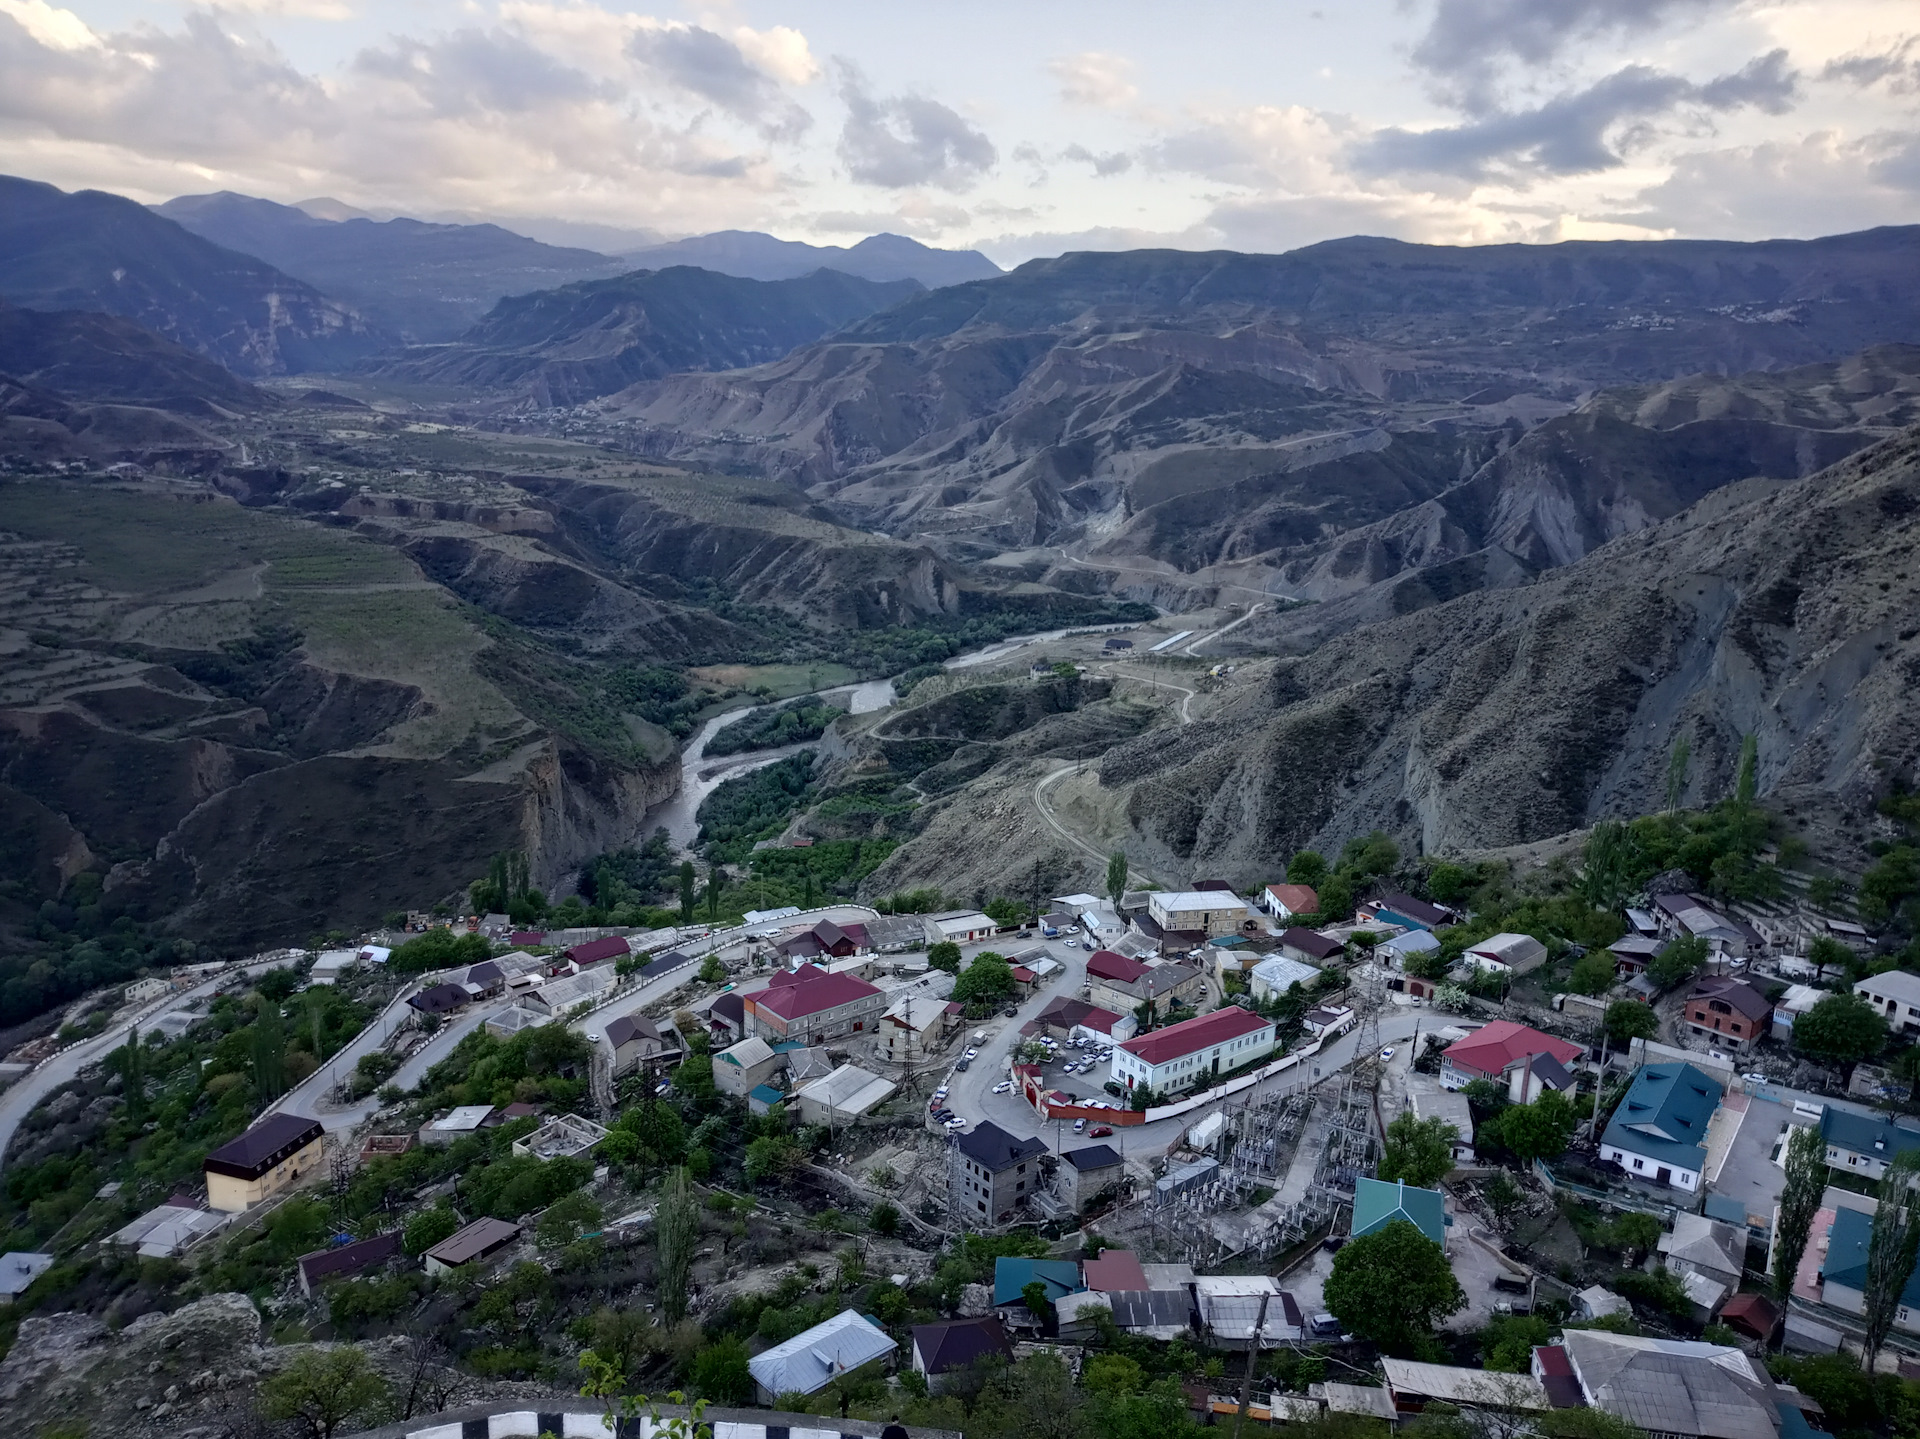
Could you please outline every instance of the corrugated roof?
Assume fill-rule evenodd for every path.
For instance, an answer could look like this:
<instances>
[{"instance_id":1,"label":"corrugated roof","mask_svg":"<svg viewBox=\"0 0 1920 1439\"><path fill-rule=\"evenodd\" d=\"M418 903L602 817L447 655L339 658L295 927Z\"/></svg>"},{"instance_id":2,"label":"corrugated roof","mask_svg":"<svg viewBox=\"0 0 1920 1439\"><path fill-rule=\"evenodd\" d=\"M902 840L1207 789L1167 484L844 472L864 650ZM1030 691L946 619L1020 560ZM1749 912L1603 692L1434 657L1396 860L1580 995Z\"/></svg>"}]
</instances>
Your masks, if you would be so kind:
<instances>
[{"instance_id":1,"label":"corrugated roof","mask_svg":"<svg viewBox=\"0 0 1920 1439\"><path fill-rule=\"evenodd\" d=\"M955 1141L960 1151L992 1173L996 1173L1022 1161L1047 1152L1046 1144L1036 1137L1017 1137L990 1121L984 1120L971 1129L958 1135Z\"/></svg>"},{"instance_id":2,"label":"corrugated roof","mask_svg":"<svg viewBox=\"0 0 1920 1439\"><path fill-rule=\"evenodd\" d=\"M1887 1161L1920 1146L1920 1132L1878 1115L1864 1115L1829 1104L1821 1118L1821 1134L1827 1145Z\"/></svg>"},{"instance_id":3,"label":"corrugated roof","mask_svg":"<svg viewBox=\"0 0 1920 1439\"><path fill-rule=\"evenodd\" d=\"M1504 1373L1385 1357L1381 1360L1388 1385L1397 1395L1404 1394L1472 1407L1535 1410L1545 1410L1551 1406L1542 1383L1530 1375Z\"/></svg>"},{"instance_id":4,"label":"corrugated roof","mask_svg":"<svg viewBox=\"0 0 1920 1439\"><path fill-rule=\"evenodd\" d=\"M1872 1221L1870 1215L1850 1208L1841 1208L1836 1211L1834 1220L1828 1232L1828 1246L1819 1270L1824 1281L1863 1291L1866 1287L1867 1260ZM1920 1265L1916 1265L1902 1290L1901 1303L1911 1308L1920 1306Z\"/></svg>"},{"instance_id":5,"label":"corrugated roof","mask_svg":"<svg viewBox=\"0 0 1920 1439\"><path fill-rule=\"evenodd\" d=\"M1123 1163L1122 1156L1105 1143L1086 1146L1078 1149L1064 1152L1061 1158L1082 1172L1118 1166Z\"/></svg>"},{"instance_id":6,"label":"corrugated roof","mask_svg":"<svg viewBox=\"0 0 1920 1439\"><path fill-rule=\"evenodd\" d=\"M1694 1341L1654 1339L1590 1330L1566 1330L1562 1342L1577 1377L1598 1407L1646 1430L1711 1439L1766 1439L1778 1430L1771 1381L1759 1374L1742 1350Z\"/></svg>"},{"instance_id":7,"label":"corrugated roof","mask_svg":"<svg viewBox=\"0 0 1920 1439\"><path fill-rule=\"evenodd\" d=\"M878 988L850 974L815 971L814 976L797 983L790 983L749 996L749 1001L757 1008L767 1010L789 1021L833 1009L882 992Z\"/></svg>"},{"instance_id":8,"label":"corrugated roof","mask_svg":"<svg viewBox=\"0 0 1920 1439\"><path fill-rule=\"evenodd\" d=\"M1273 1028L1272 1022L1237 1006L1228 1007L1178 1023L1125 1042L1121 1048L1150 1064L1158 1065L1219 1043Z\"/></svg>"},{"instance_id":9,"label":"corrugated roof","mask_svg":"<svg viewBox=\"0 0 1920 1439\"><path fill-rule=\"evenodd\" d=\"M1295 926L1285 930L1280 937L1280 943L1284 946L1289 946L1321 959L1329 959L1341 953L1345 947L1342 942L1302 927Z\"/></svg>"},{"instance_id":10,"label":"corrugated roof","mask_svg":"<svg viewBox=\"0 0 1920 1439\"><path fill-rule=\"evenodd\" d=\"M995 1306L1022 1302L1024 1286L1037 1281L1046 1286L1049 1301L1066 1294L1086 1290L1079 1264L1072 1261L1000 1256L995 1261L993 1300Z\"/></svg>"},{"instance_id":11,"label":"corrugated roof","mask_svg":"<svg viewBox=\"0 0 1920 1439\"><path fill-rule=\"evenodd\" d=\"M1492 1077L1500 1076L1511 1065L1531 1055L1550 1054L1563 1065L1571 1065L1584 1053L1580 1046L1514 1021L1497 1020L1448 1046L1443 1057L1457 1067Z\"/></svg>"},{"instance_id":12,"label":"corrugated roof","mask_svg":"<svg viewBox=\"0 0 1920 1439\"><path fill-rule=\"evenodd\" d=\"M472 1222L427 1251L427 1257L449 1265L458 1265L482 1256L518 1238L521 1232L519 1225L491 1217L483 1217Z\"/></svg>"},{"instance_id":13,"label":"corrugated roof","mask_svg":"<svg viewBox=\"0 0 1920 1439\"><path fill-rule=\"evenodd\" d=\"M1131 1251L1109 1249L1094 1257L1083 1262L1083 1275L1088 1290L1107 1292L1116 1291L1141 1291L1147 1288L1146 1278L1138 1257Z\"/></svg>"},{"instance_id":14,"label":"corrugated roof","mask_svg":"<svg viewBox=\"0 0 1920 1439\"><path fill-rule=\"evenodd\" d=\"M297 1263L309 1286L329 1277L354 1273L400 1253L402 1234L398 1230L327 1250L317 1251L300 1257Z\"/></svg>"},{"instance_id":15,"label":"corrugated roof","mask_svg":"<svg viewBox=\"0 0 1920 1439\"><path fill-rule=\"evenodd\" d=\"M897 1346L890 1337L851 1308L750 1359L749 1368L756 1382L771 1394L817 1392L838 1376L890 1355Z\"/></svg>"},{"instance_id":16,"label":"corrugated roof","mask_svg":"<svg viewBox=\"0 0 1920 1439\"><path fill-rule=\"evenodd\" d=\"M764 1038L752 1036L724 1049L713 1057L716 1062L724 1061L742 1070L751 1069L773 1058L774 1051Z\"/></svg>"},{"instance_id":17,"label":"corrugated roof","mask_svg":"<svg viewBox=\"0 0 1920 1439\"><path fill-rule=\"evenodd\" d=\"M1014 1352L998 1317L983 1316L913 1326L910 1339L928 1374L940 1374L966 1369L983 1358L998 1357L1011 1361Z\"/></svg>"}]
</instances>

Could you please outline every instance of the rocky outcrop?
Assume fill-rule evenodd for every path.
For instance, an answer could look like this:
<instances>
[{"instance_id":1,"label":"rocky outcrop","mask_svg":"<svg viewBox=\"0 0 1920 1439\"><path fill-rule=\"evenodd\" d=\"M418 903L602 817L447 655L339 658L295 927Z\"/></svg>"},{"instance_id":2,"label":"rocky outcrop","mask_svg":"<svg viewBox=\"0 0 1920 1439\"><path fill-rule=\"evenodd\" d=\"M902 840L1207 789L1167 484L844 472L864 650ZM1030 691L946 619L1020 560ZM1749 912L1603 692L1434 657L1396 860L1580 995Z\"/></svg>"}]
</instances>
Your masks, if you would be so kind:
<instances>
[{"instance_id":1,"label":"rocky outcrop","mask_svg":"<svg viewBox=\"0 0 1920 1439\"><path fill-rule=\"evenodd\" d=\"M1385 825L1416 850L1439 852L1513 845L1660 807L1671 744L1685 734L1693 752L1689 801L1707 803L1729 792L1743 735L1758 737L1760 789L1785 809L1816 817L1851 810L1920 769L1915 690L1920 661L1920 430L1910 430L1801 482L1724 488L1664 523L1605 544L1582 560L1513 589L1473 593L1348 631L1302 657L1248 665L1207 728L1188 732L1191 747L1154 735L1109 757L1104 773L1131 787L1128 813L1143 842L1204 872L1252 877L1300 846L1337 849L1347 837Z\"/></svg>"}]
</instances>

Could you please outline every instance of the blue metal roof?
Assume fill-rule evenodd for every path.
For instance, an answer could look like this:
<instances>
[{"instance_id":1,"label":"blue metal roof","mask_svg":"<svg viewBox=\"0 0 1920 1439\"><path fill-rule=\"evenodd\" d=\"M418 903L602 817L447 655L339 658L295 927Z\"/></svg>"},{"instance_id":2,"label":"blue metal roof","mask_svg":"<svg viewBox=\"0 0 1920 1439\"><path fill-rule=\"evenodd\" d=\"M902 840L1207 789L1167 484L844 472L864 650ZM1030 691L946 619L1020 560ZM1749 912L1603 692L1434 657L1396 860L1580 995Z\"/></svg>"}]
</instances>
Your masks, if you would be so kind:
<instances>
[{"instance_id":1,"label":"blue metal roof","mask_svg":"<svg viewBox=\"0 0 1920 1439\"><path fill-rule=\"evenodd\" d=\"M1898 1155L1920 1147L1920 1131L1900 1126L1883 1117L1864 1115L1828 1104L1822 1117L1821 1126L1822 1139L1830 1146L1889 1162Z\"/></svg>"},{"instance_id":2,"label":"blue metal roof","mask_svg":"<svg viewBox=\"0 0 1920 1439\"><path fill-rule=\"evenodd\" d=\"M1820 1266L1824 1280L1865 1292L1867 1259L1872 1222L1869 1214L1849 1208L1839 1208L1829 1232L1827 1255ZM1920 1265L1916 1265L1903 1290L1900 1302L1909 1307L1920 1307Z\"/></svg>"},{"instance_id":3,"label":"blue metal roof","mask_svg":"<svg viewBox=\"0 0 1920 1439\"><path fill-rule=\"evenodd\" d=\"M1021 1302L1025 1285L1037 1281L1045 1284L1049 1303L1069 1294L1085 1290L1079 1263L1071 1261L1000 1256L995 1259L994 1304L998 1305Z\"/></svg>"},{"instance_id":4,"label":"blue metal roof","mask_svg":"<svg viewBox=\"0 0 1920 1439\"><path fill-rule=\"evenodd\" d=\"M1406 1186L1402 1181L1389 1182L1362 1177L1357 1179L1353 1210L1352 1233L1356 1238L1373 1233L1398 1220L1408 1221L1435 1244L1444 1244L1446 1222L1442 1195L1439 1191Z\"/></svg>"},{"instance_id":5,"label":"blue metal roof","mask_svg":"<svg viewBox=\"0 0 1920 1439\"><path fill-rule=\"evenodd\" d=\"M1607 1126L1602 1142L1656 1161L1698 1173L1706 1161L1704 1145L1708 1122L1725 1092L1721 1084L1691 1064L1677 1062L1643 1066Z\"/></svg>"}]
</instances>

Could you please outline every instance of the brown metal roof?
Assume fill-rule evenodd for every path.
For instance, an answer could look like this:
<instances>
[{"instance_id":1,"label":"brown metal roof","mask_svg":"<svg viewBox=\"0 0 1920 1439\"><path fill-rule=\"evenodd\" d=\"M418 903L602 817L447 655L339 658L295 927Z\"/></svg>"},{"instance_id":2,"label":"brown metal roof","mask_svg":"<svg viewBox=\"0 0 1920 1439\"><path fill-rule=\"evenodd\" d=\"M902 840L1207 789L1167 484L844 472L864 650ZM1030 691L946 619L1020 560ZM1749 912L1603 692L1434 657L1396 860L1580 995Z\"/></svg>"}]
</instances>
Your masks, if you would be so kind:
<instances>
[{"instance_id":1,"label":"brown metal roof","mask_svg":"<svg viewBox=\"0 0 1920 1439\"><path fill-rule=\"evenodd\" d=\"M519 1225L490 1217L481 1217L427 1251L427 1256L444 1264L457 1265L486 1256L518 1238L522 1231Z\"/></svg>"},{"instance_id":2,"label":"brown metal roof","mask_svg":"<svg viewBox=\"0 0 1920 1439\"><path fill-rule=\"evenodd\" d=\"M306 1116L282 1113L271 1115L239 1136L209 1153L203 1166L207 1171L241 1179L255 1179L325 1134L320 1121Z\"/></svg>"}]
</instances>

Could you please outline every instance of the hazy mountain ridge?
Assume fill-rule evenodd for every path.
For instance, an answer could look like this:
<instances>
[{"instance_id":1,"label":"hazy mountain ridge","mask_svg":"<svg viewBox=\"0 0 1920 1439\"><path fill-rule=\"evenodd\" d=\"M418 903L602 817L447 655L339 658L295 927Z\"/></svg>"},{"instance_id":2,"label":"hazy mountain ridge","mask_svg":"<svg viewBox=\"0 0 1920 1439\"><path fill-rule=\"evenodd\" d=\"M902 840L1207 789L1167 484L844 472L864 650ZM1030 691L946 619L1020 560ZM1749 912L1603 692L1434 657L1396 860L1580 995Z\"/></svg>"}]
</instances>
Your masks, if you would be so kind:
<instances>
[{"instance_id":1,"label":"hazy mountain ridge","mask_svg":"<svg viewBox=\"0 0 1920 1439\"><path fill-rule=\"evenodd\" d=\"M1001 275L1001 269L978 250L938 250L893 233L872 235L850 247L817 245L780 239L758 231L723 231L621 252L624 261L653 270L683 264L746 278L769 280L796 278L823 267L876 282L912 279L929 290Z\"/></svg>"},{"instance_id":2,"label":"hazy mountain ridge","mask_svg":"<svg viewBox=\"0 0 1920 1439\"><path fill-rule=\"evenodd\" d=\"M179 197L152 208L213 243L257 257L356 307L396 338L415 343L451 340L481 318L501 297L555 287L575 280L612 276L632 267L618 259L588 250L549 246L493 224L435 224L402 217L378 222L370 218L323 219L300 208L227 192Z\"/></svg>"},{"instance_id":3,"label":"hazy mountain ridge","mask_svg":"<svg viewBox=\"0 0 1920 1439\"><path fill-rule=\"evenodd\" d=\"M483 320L453 343L408 351L370 363L369 372L391 379L484 391L514 390L544 405L575 405L639 382L677 372L726 370L774 358L921 291L911 279L880 284L823 269L796 280L749 281L687 266L583 282L500 301Z\"/></svg>"},{"instance_id":4,"label":"hazy mountain ridge","mask_svg":"<svg viewBox=\"0 0 1920 1439\"><path fill-rule=\"evenodd\" d=\"M129 319L244 376L263 376L347 365L381 347L381 335L357 312L258 259L221 248L126 198L93 190L68 194L51 186L0 175L0 297L30 309L102 311Z\"/></svg>"}]
</instances>

